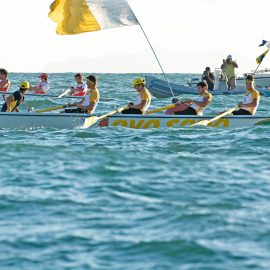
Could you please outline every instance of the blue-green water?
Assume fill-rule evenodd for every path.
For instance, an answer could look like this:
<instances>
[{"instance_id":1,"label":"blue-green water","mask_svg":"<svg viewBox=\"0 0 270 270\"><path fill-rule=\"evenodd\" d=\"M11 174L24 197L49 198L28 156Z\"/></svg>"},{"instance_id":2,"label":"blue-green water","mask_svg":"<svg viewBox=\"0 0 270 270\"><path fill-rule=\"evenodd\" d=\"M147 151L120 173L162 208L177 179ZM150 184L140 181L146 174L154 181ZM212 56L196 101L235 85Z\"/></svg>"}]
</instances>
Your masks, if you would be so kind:
<instances>
[{"instance_id":1,"label":"blue-green water","mask_svg":"<svg viewBox=\"0 0 270 270\"><path fill-rule=\"evenodd\" d=\"M46 129L24 130L0 130L1 167L0 174L0 270L52 270L125 269L133 270L148 269L155 270L172 269L187 270L270 269L270 188L269 179L270 153L269 126L258 126L253 128L230 129L192 128L149 130L133 130L121 128L103 128L84 130L64 130ZM102 99L96 113L107 112L136 98L130 83L137 74L97 74ZM204 113L213 115L227 108L233 107L242 97L214 97L213 105ZM51 74L51 93L59 93L72 83L73 74ZM60 100L39 98L29 100L30 107L40 108L64 103ZM12 90L16 90L16 82L26 78L32 83L37 82L37 74L11 74ZM270 99L262 97L258 114L269 113ZM169 76L172 81L184 82L193 75L173 74ZM152 108L167 104L171 101L153 99Z\"/></svg>"}]
</instances>

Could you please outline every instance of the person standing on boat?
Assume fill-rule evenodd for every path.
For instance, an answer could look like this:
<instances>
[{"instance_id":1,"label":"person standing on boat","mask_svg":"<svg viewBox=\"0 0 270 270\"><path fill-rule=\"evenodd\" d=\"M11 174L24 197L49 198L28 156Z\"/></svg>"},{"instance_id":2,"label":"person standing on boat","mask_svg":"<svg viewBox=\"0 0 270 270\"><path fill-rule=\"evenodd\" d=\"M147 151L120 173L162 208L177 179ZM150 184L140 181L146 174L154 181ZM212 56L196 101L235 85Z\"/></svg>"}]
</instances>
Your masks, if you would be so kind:
<instances>
[{"instance_id":1,"label":"person standing on boat","mask_svg":"<svg viewBox=\"0 0 270 270\"><path fill-rule=\"evenodd\" d=\"M234 90L236 87L236 70L234 69L238 68L238 65L235 60L234 62L232 59L232 56L230 55L228 55L226 60L225 60L221 66L221 69L224 73L227 78L227 85L229 90Z\"/></svg>"},{"instance_id":2,"label":"person standing on boat","mask_svg":"<svg viewBox=\"0 0 270 270\"><path fill-rule=\"evenodd\" d=\"M39 79L40 77L41 81L38 86L30 86L30 90L37 94L46 94L46 93L49 89L48 74L46 73L42 73L41 75L40 73Z\"/></svg>"},{"instance_id":3,"label":"person standing on boat","mask_svg":"<svg viewBox=\"0 0 270 270\"><path fill-rule=\"evenodd\" d=\"M87 84L83 82L83 75L80 73L79 73L75 75L76 85L70 87L71 92L70 93L71 96L85 96L85 95L87 91Z\"/></svg>"},{"instance_id":4,"label":"person standing on boat","mask_svg":"<svg viewBox=\"0 0 270 270\"><path fill-rule=\"evenodd\" d=\"M9 85L10 87L10 82L8 78L8 71L6 69L2 69L1 67L0 72L0 90L1 92L5 92L8 91Z\"/></svg>"},{"instance_id":5,"label":"person standing on boat","mask_svg":"<svg viewBox=\"0 0 270 270\"><path fill-rule=\"evenodd\" d=\"M23 81L20 85L20 89L7 97L6 101L3 105L1 111L2 112L12 112L14 111L19 112L19 110L18 108L20 105L24 100L24 94L29 90L30 86L28 82L27 81ZM26 106L28 109L27 105Z\"/></svg>"},{"instance_id":6,"label":"person standing on boat","mask_svg":"<svg viewBox=\"0 0 270 270\"><path fill-rule=\"evenodd\" d=\"M260 95L258 91L254 88L254 82L255 84L254 77L251 75L247 75L246 80L246 92L243 98L242 103L241 101L238 105L240 109L238 111L234 111L233 114L234 115L255 115L257 109L260 101Z\"/></svg>"},{"instance_id":7,"label":"person standing on boat","mask_svg":"<svg viewBox=\"0 0 270 270\"><path fill-rule=\"evenodd\" d=\"M144 78L136 78L133 82L133 86L137 93L138 94L136 102L134 104L132 103L128 103L128 105L127 105L129 108L122 111L122 114L144 114L148 109L150 105L151 101L151 95L147 88L146 89L146 84Z\"/></svg>"},{"instance_id":8,"label":"person standing on boat","mask_svg":"<svg viewBox=\"0 0 270 270\"><path fill-rule=\"evenodd\" d=\"M214 89L214 86L215 78L212 72L211 71L210 67L206 67L205 71L204 71L202 76L201 81L204 81L205 80L208 86L208 90L211 91L215 90Z\"/></svg>"},{"instance_id":9,"label":"person standing on boat","mask_svg":"<svg viewBox=\"0 0 270 270\"><path fill-rule=\"evenodd\" d=\"M205 109L212 101L212 94L208 92L208 87L206 83L204 82L199 82L197 85L199 96L193 99L182 102L177 102L175 107L171 109L166 110L165 113L167 115L174 115L172 114L179 115L202 115L202 114Z\"/></svg>"},{"instance_id":10,"label":"person standing on boat","mask_svg":"<svg viewBox=\"0 0 270 270\"><path fill-rule=\"evenodd\" d=\"M66 106L69 107L78 107L74 109L67 109L63 112L68 113L82 113L93 114L99 101L100 97L99 92L97 88L97 81L96 76L92 75L90 75L86 77L87 87L87 92L83 99L79 102L74 104L70 104Z\"/></svg>"}]
</instances>

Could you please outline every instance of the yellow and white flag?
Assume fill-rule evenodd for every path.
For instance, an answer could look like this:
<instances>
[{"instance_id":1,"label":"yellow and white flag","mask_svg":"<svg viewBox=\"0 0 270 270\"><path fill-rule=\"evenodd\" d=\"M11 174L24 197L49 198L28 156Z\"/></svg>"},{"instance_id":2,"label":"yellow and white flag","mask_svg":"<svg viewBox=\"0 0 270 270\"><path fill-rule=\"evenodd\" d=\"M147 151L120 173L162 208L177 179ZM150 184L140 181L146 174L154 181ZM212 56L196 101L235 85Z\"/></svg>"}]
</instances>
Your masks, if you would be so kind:
<instances>
[{"instance_id":1,"label":"yellow and white flag","mask_svg":"<svg viewBox=\"0 0 270 270\"><path fill-rule=\"evenodd\" d=\"M111 28L125 26L129 26L138 24L138 21L127 1L128 0L55 0L50 7L51 10L49 16L53 21L57 23L57 27L56 32L62 35L79 34L79 33L95 31Z\"/></svg>"}]
</instances>

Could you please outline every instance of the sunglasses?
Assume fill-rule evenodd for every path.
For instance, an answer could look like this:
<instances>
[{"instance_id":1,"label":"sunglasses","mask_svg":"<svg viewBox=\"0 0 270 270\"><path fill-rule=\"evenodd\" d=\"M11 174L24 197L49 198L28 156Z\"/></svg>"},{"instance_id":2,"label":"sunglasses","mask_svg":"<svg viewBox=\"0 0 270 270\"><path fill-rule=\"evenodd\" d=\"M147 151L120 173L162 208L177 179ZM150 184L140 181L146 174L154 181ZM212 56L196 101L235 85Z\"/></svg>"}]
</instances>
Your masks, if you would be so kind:
<instances>
[{"instance_id":1,"label":"sunglasses","mask_svg":"<svg viewBox=\"0 0 270 270\"><path fill-rule=\"evenodd\" d=\"M97 83L95 83L88 79L86 79L86 82L91 83L95 85Z\"/></svg>"}]
</instances>

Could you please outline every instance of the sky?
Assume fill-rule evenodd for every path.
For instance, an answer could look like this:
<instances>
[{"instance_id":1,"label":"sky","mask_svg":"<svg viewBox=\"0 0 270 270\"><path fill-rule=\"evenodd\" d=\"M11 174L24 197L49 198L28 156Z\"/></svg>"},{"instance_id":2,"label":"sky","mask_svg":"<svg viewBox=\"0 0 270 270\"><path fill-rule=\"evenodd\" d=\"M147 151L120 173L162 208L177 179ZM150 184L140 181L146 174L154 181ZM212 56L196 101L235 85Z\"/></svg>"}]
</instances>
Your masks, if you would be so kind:
<instances>
[{"instance_id":1,"label":"sky","mask_svg":"<svg viewBox=\"0 0 270 270\"><path fill-rule=\"evenodd\" d=\"M145 31L166 73L201 73L207 65L213 70L221 65L223 59L230 53L239 65L239 72L249 72L257 67L255 59L266 49L258 46L263 39L270 40L269 20L270 0L251 0L165 0L130 0L129 3ZM48 18L49 7L53 0L0 0L1 6L0 24L2 29L0 45L1 53L1 66L11 72L60 72L135 73L161 72L156 60L139 26L124 27L76 35L65 36L57 35L55 31L57 25ZM260 69L270 68L270 54L265 59Z\"/></svg>"}]
</instances>

